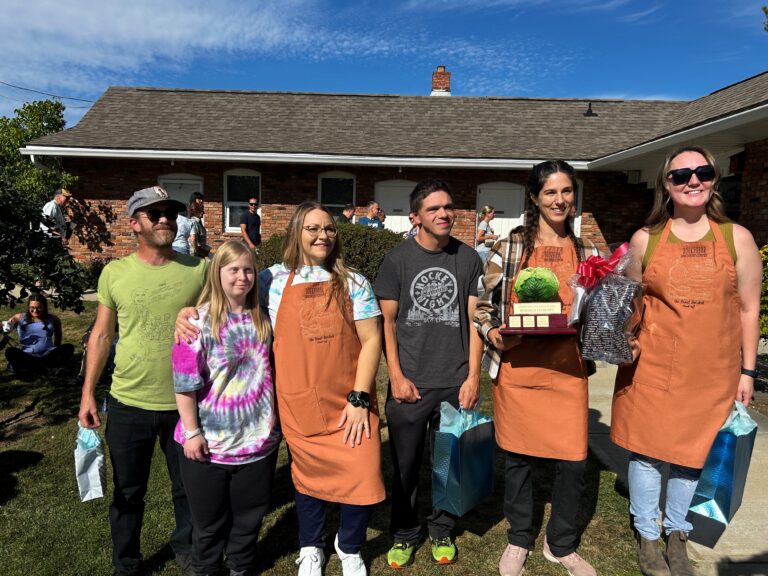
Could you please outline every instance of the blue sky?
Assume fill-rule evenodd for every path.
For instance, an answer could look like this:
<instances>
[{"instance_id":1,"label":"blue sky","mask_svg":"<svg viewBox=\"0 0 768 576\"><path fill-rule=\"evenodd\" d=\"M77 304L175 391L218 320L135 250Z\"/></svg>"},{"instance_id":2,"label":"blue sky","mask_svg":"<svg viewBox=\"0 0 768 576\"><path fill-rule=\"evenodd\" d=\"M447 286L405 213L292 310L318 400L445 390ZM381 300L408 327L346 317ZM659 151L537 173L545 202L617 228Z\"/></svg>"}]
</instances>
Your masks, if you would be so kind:
<instances>
[{"instance_id":1,"label":"blue sky","mask_svg":"<svg viewBox=\"0 0 768 576\"><path fill-rule=\"evenodd\" d=\"M443 64L452 74L452 94L464 96L579 97L594 98L694 99L768 69L768 36L760 6L768 0L693 1L589 0L239 0L1 0L0 43L0 82L93 101L110 85L124 85L219 89L302 91L428 95L432 70ZM39 96L0 84L0 115L11 115L18 106ZM88 103L66 100L69 126L87 112Z\"/></svg>"}]
</instances>

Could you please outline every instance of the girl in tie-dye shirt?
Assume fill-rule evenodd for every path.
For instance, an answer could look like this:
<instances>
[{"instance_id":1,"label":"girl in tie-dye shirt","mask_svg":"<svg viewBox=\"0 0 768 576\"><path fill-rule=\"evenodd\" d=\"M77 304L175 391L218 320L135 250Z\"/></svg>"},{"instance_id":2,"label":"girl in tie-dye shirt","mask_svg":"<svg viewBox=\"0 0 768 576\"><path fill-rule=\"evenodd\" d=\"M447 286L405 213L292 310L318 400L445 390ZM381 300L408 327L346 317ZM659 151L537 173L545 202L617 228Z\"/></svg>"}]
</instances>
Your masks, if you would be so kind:
<instances>
[{"instance_id":1,"label":"girl in tie-dye shirt","mask_svg":"<svg viewBox=\"0 0 768 576\"><path fill-rule=\"evenodd\" d=\"M255 259L252 251L239 242L230 241L221 246L212 260L205 285L197 306L198 320L193 321L200 330L200 335L192 344L182 341L174 346L172 357L174 384L180 417L174 436L183 451L181 462L183 478L193 516L193 564L198 573L216 573L226 552L227 565L233 573L251 573L255 559L255 547L261 522L268 508L280 437L276 416L272 375L269 360L271 333L270 322L259 306Z\"/></svg>"}]
</instances>

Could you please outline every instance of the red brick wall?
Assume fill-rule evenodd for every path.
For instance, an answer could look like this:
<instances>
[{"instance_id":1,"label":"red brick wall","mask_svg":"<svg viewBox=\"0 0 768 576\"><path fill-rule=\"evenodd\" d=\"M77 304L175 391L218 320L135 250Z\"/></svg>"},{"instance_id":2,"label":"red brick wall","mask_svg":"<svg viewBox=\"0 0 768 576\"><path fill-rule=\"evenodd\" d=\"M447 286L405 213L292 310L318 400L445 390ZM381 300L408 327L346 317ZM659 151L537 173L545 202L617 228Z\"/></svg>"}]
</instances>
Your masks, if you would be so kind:
<instances>
[{"instance_id":1,"label":"red brick wall","mask_svg":"<svg viewBox=\"0 0 768 576\"><path fill-rule=\"evenodd\" d=\"M223 233L223 172L236 168L250 168L261 173L262 198L262 234L265 239L283 231L295 205L306 199L317 200L318 178L320 173L336 170L352 173L356 178L357 216L364 215L364 205L375 196L375 182L394 179L418 181L426 177L437 176L446 180L452 187L457 212L454 235L471 245L475 228L475 207L477 186L483 182L504 181L525 184L528 177L528 170L483 170L380 167L296 165L282 164L248 164L176 161L173 165L165 161L92 159L78 159L66 158L64 162L66 170L80 177L72 192L80 199L106 201L119 217L110 227L115 245L106 248L102 256L117 257L130 253L135 247L135 241L127 223L126 202L133 191L156 184L158 176L174 173L183 173L202 177L209 242L213 246L236 235ZM623 173L579 173L585 184L583 211L582 235L591 239L604 249L606 244L627 240L633 231L641 225L650 207L651 193L642 185L628 185ZM72 249L78 257L87 258L90 254L73 242Z\"/></svg>"},{"instance_id":2,"label":"red brick wall","mask_svg":"<svg viewBox=\"0 0 768 576\"><path fill-rule=\"evenodd\" d=\"M759 247L768 243L768 139L746 144L745 149L744 160L741 184L741 213L739 222L750 230L754 236Z\"/></svg>"}]
</instances>

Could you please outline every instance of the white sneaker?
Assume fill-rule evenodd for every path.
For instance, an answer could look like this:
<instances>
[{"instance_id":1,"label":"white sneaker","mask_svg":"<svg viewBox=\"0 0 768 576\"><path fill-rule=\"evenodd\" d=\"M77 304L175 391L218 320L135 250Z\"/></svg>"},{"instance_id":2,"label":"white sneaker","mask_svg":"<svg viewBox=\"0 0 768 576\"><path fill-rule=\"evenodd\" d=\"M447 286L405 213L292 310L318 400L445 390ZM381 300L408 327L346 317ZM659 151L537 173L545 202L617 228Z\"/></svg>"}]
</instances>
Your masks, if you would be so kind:
<instances>
[{"instance_id":1,"label":"white sneaker","mask_svg":"<svg viewBox=\"0 0 768 576\"><path fill-rule=\"evenodd\" d=\"M360 553L351 554L345 553L340 550L338 542L338 534L337 534L334 542L334 546L342 565L342 572L343 576L367 576L367 571L363 560Z\"/></svg>"},{"instance_id":2,"label":"white sneaker","mask_svg":"<svg viewBox=\"0 0 768 576\"><path fill-rule=\"evenodd\" d=\"M299 567L298 576L322 576L322 570L325 560L324 552L321 548L315 547L302 547L298 558L295 562Z\"/></svg>"}]
</instances>

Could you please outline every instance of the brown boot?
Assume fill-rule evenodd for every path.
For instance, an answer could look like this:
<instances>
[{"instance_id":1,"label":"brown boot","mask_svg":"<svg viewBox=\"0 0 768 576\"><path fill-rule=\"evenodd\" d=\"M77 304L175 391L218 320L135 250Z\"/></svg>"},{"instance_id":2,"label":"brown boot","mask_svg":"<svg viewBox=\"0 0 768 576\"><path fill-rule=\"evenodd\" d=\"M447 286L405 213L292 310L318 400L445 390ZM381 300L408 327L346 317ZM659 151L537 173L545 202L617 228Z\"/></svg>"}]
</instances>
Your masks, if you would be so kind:
<instances>
[{"instance_id":1,"label":"brown boot","mask_svg":"<svg viewBox=\"0 0 768 576\"><path fill-rule=\"evenodd\" d=\"M670 571L672 576L694 576L694 572L687 554L687 535L681 531L672 531L666 538L666 556Z\"/></svg>"},{"instance_id":2,"label":"brown boot","mask_svg":"<svg viewBox=\"0 0 768 576\"><path fill-rule=\"evenodd\" d=\"M671 576L671 572L664 558L660 547L657 540L653 540L645 539L637 533L637 546L639 567L643 576Z\"/></svg>"}]
</instances>

